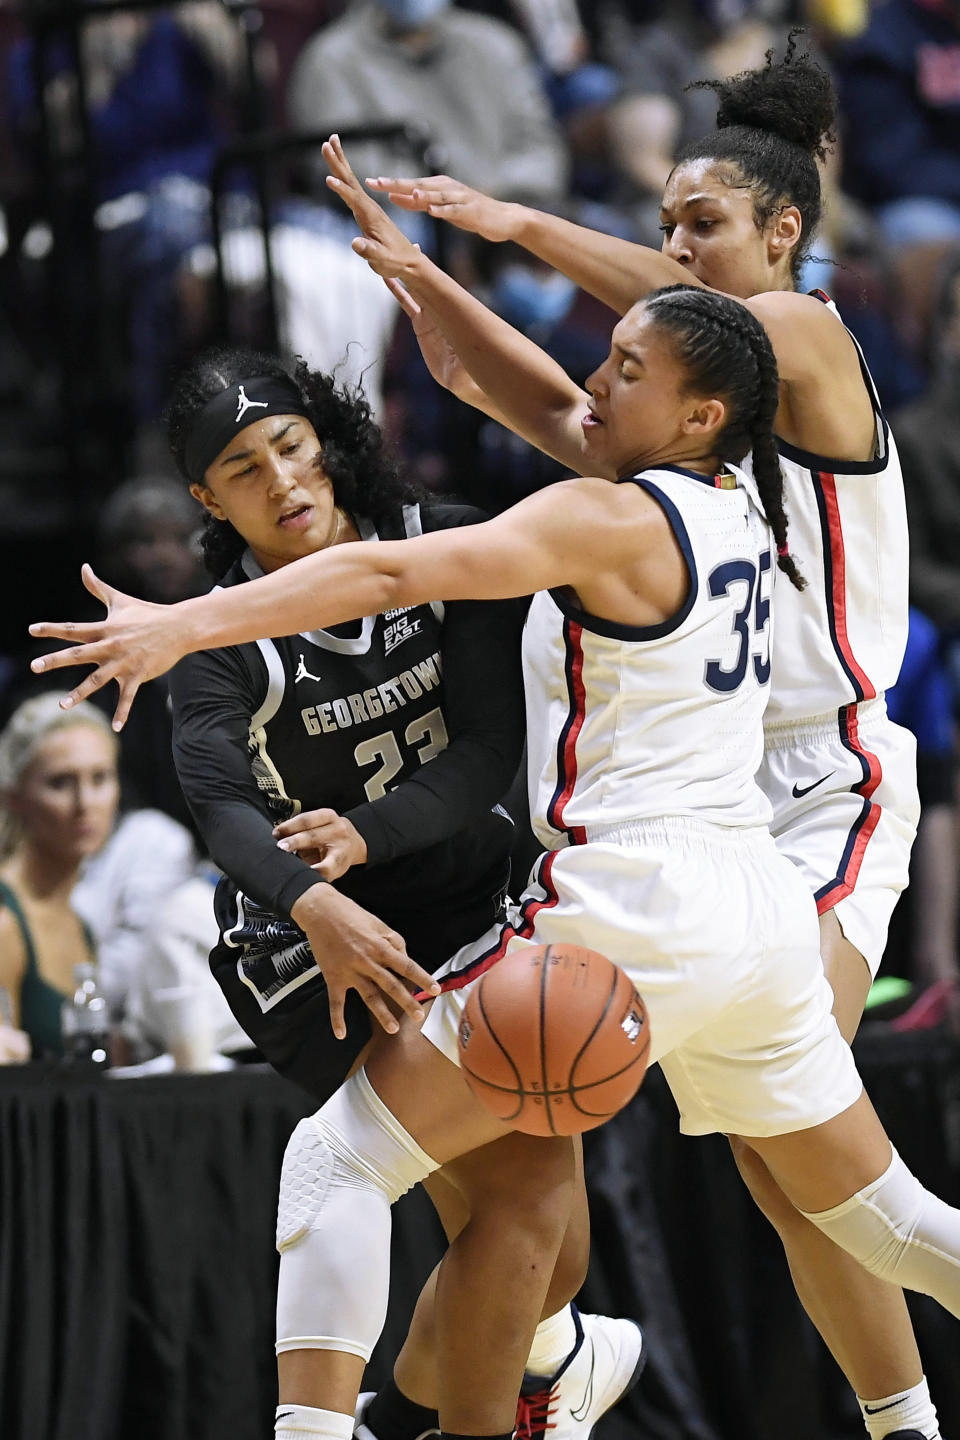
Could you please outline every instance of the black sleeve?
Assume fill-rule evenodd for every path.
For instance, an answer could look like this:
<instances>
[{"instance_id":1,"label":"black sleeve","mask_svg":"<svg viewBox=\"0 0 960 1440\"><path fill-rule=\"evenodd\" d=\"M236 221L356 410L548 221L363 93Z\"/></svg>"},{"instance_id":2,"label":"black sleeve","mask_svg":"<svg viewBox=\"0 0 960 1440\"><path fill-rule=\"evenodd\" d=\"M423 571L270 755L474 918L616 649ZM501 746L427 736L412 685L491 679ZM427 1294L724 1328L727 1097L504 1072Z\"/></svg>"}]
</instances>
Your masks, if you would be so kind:
<instances>
[{"instance_id":1,"label":"black sleeve","mask_svg":"<svg viewBox=\"0 0 960 1440\"><path fill-rule=\"evenodd\" d=\"M345 814L367 843L368 864L375 864L417 851L452 836L499 801L509 788L521 759L524 735L524 707L519 645L526 603L515 601L487 602L459 601L446 604L442 636L445 717L449 736L449 745L416 774L379 799L351 809ZM482 521L488 517L472 507L440 504L420 507L424 533Z\"/></svg>"},{"instance_id":2,"label":"black sleeve","mask_svg":"<svg viewBox=\"0 0 960 1440\"><path fill-rule=\"evenodd\" d=\"M304 892L323 880L298 856L278 849L272 833L273 823L251 771L247 748L250 721L266 692L266 670L255 646L200 652L185 657L169 675L173 712L174 758L181 787L212 859L234 882L260 904L289 918L291 908Z\"/></svg>"}]
</instances>

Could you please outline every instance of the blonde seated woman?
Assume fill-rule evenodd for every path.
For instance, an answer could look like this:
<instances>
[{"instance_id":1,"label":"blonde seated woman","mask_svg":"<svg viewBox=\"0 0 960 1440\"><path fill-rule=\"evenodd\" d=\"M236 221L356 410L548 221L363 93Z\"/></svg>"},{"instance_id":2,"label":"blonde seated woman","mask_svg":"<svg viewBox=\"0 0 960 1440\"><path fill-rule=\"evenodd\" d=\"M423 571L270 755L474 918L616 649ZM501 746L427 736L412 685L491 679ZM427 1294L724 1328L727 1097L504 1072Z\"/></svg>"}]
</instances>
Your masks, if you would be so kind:
<instances>
[{"instance_id":1,"label":"blonde seated woman","mask_svg":"<svg viewBox=\"0 0 960 1440\"><path fill-rule=\"evenodd\" d=\"M67 712L60 708L61 692L35 696L18 707L0 736L0 985L10 1001L0 1029L0 1063L14 1063L61 1054L61 1011L64 1000L73 993L74 965L96 959L92 938L71 904L71 894L84 861L102 847L111 832L118 801L117 743L108 722L94 706L84 703Z\"/></svg>"}]
</instances>

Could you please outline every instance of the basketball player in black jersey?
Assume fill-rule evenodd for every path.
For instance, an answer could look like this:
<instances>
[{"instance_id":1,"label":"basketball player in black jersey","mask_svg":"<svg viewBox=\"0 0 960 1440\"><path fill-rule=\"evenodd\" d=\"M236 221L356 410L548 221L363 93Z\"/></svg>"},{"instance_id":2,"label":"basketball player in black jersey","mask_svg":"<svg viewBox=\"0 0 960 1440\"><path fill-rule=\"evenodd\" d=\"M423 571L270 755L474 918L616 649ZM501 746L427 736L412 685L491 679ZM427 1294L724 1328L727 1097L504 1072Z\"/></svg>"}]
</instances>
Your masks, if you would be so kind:
<instances>
[{"instance_id":1,"label":"basketball player in black jersey","mask_svg":"<svg viewBox=\"0 0 960 1440\"><path fill-rule=\"evenodd\" d=\"M171 673L175 760L184 792L210 853L225 872L214 902L221 933L210 963L239 1023L273 1066L322 1102L339 1086L371 1035L369 1009L389 1031L397 1024L386 1001L420 1012L403 982L430 986L429 972L486 930L502 908L508 877L513 824L498 802L518 769L524 733L519 643L523 604L462 602L406 607L332 629L191 654ZM421 499L390 462L365 402L300 363L292 377L274 357L220 349L200 356L175 385L166 423L174 458L205 512L204 546L208 567L224 587L236 586L308 554L351 540L393 540L477 522L486 517L468 507ZM470 1205L483 1204L494 1229L507 1232L528 1183L542 1186L548 1160L541 1145L516 1136L427 1185L449 1236L463 1227ZM582 1282L589 1245L583 1180L531 1356L539 1374L552 1374L599 1324L625 1349L630 1375L640 1356L640 1334L631 1322L576 1316L568 1302ZM360 1433L378 1440L413 1440L436 1426L426 1368L429 1360L408 1345L395 1376L367 1406ZM280 1356L281 1383L297 1377L303 1351ZM624 1392L621 1379L599 1393L603 1410Z\"/></svg>"}]
</instances>

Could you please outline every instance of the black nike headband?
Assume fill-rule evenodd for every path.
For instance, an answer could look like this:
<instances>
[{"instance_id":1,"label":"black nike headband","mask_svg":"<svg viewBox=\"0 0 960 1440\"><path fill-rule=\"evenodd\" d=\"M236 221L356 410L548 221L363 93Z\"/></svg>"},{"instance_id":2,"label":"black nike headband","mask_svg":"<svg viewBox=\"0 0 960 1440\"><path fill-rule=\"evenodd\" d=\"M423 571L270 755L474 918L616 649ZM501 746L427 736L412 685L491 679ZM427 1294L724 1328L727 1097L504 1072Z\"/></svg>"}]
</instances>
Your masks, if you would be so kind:
<instances>
[{"instance_id":1,"label":"black nike headband","mask_svg":"<svg viewBox=\"0 0 960 1440\"><path fill-rule=\"evenodd\" d=\"M185 466L191 481L202 484L208 466L239 432L257 420L280 414L293 414L308 417L306 405L300 392L292 379L276 376L256 376L234 384L210 399L197 413L185 444L184 455Z\"/></svg>"}]
</instances>

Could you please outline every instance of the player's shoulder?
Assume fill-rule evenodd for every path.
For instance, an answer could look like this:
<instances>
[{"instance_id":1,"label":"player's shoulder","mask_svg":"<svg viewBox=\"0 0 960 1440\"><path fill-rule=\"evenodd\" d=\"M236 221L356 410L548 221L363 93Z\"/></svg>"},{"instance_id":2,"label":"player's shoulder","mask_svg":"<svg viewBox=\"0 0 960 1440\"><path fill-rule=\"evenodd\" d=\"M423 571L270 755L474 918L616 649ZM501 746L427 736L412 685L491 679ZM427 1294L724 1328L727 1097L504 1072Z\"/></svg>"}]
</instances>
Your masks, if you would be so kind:
<instances>
[{"instance_id":1,"label":"player's shoulder","mask_svg":"<svg viewBox=\"0 0 960 1440\"><path fill-rule=\"evenodd\" d=\"M848 332L836 309L815 293L807 294L791 291L768 291L752 297L742 302L765 327L775 353L781 380L786 381L809 377L811 373L829 373L837 367L850 367L859 379L859 364L855 348Z\"/></svg>"}]
</instances>

